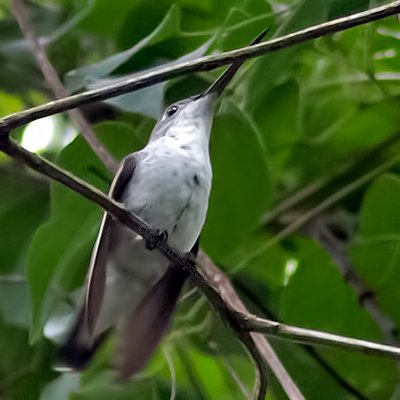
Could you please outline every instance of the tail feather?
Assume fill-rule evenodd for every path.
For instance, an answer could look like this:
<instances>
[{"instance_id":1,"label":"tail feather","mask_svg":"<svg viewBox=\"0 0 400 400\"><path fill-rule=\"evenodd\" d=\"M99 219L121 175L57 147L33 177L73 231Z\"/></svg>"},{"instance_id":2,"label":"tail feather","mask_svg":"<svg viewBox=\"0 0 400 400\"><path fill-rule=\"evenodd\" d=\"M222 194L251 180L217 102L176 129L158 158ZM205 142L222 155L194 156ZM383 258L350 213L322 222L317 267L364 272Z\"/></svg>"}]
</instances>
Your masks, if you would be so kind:
<instances>
[{"instance_id":1,"label":"tail feather","mask_svg":"<svg viewBox=\"0 0 400 400\"><path fill-rule=\"evenodd\" d=\"M130 315L123 328L120 343L121 347L119 350L120 359L118 364L119 374L119 380L124 381L142 369L151 356L167 330L180 293L188 274L178 267L171 266L164 275L157 283L147 294L132 314Z\"/></svg>"},{"instance_id":2,"label":"tail feather","mask_svg":"<svg viewBox=\"0 0 400 400\"><path fill-rule=\"evenodd\" d=\"M189 273L180 266L171 265L160 279L147 293L136 308L127 317L121 331L119 355L119 380L125 380L141 370L153 353L169 326L180 293ZM98 349L107 337L110 331L105 332L93 340L88 329L85 317L85 310L83 306L77 317L73 328L58 351L59 359L64 365L75 370L84 369L89 363ZM198 239L191 251L194 257L198 254Z\"/></svg>"},{"instance_id":3,"label":"tail feather","mask_svg":"<svg viewBox=\"0 0 400 400\"><path fill-rule=\"evenodd\" d=\"M93 341L90 340L88 335L84 318L83 308L79 313L77 318L71 331L64 342L58 350L58 358L63 365L74 370L83 370L90 362L98 348L103 342L106 339L107 333L105 333Z\"/></svg>"}]
</instances>

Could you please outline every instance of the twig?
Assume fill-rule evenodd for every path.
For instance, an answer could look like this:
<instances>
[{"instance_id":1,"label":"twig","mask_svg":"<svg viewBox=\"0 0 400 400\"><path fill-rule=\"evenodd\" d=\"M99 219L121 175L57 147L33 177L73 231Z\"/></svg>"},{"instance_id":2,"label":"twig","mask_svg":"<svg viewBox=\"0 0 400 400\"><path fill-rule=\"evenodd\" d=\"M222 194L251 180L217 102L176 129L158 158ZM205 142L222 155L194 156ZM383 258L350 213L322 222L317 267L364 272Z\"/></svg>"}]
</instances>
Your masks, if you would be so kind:
<instances>
[{"instance_id":1,"label":"twig","mask_svg":"<svg viewBox=\"0 0 400 400\"><path fill-rule=\"evenodd\" d=\"M171 387L170 400L175 400L176 398L176 374L173 359L170 351L168 347L167 346L163 346L162 351L163 349L163 354L170 372L171 382Z\"/></svg>"},{"instance_id":2,"label":"twig","mask_svg":"<svg viewBox=\"0 0 400 400\"><path fill-rule=\"evenodd\" d=\"M350 262L344 244L334 236L329 228L325 219L321 216L312 221L304 227L304 231L307 233L323 246L334 261L339 271L345 280L357 295L359 302L366 310L384 335L388 342L397 346L400 345L396 324L380 309L373 291L367 286L358 274Z\"/></svg>"},{"instance_id":3,"label":"twig","mask_svg":"<svg viewBox=\"0 0 400 400\"><path fill-rule=\"evenodd\" d=\"M232 272L236 273L241 270L252 260L302 227L311 220L323 212L331 207L336 203L364 185L383 172L384 172L396 165L400 160L400 154L396 155L380 165L372 169L354 181L343 187L331 195L314 207L308 211L296 218L268 241L243 259L242 259L240 263L234 267Z\"/></svg>"},{"instance_id":4,"label":"twig","mask_svg":"<svg viewBox=\"0 0 400 400\"><path fill-rule=\"evenodd\" d=\"M14 283L18 284L22 283L26 283L26 278L24 275L16 274L11 274L9 275L0 275L0 284L3 283Z\"/></svg>"},{"instance_id":5,"label":"twig","mask_svg":"<svg viewBox=\"0 0 400 400\"><path fill-rule=\"evenodd\" d=\"M314 181L308 185L285 198L279 200L274 208L265 215L263 219L263 225L267 225L276 220L284 213L305 201L318 192L337 179L349 174L350 172L361 168L373 158L377 158L392 148L400 140L400 133L398 132L385 141L364 154L355 160L351 160L344 163L336 168L327 176L322 177Z\"/></svg>"},{"instance_id":6,"label":"twig","mask_svg":"<svg viewBox=\"0 0 400 400\"><path fill-rule=\"evenodd\" d=\"M261 332L268 335L305 344L331 346L359 352L367 354L388 357L396 360L400 360L400 347L385 345L369 341L352 338L319 331L292 326L265 319L250 315L242 316L241 328L253 332Z\"/></svg>"},{"instance_id":7,"label":"twig","mask_svg":"<svg viewBox=\"0 0 400 400\"><path fill-rule=\"evenodd\" d=\"M316 38L341 31L400 13L400 0L388 4L317 25L255 45L246 47L223 53L201 57L195 60L180 63L170 66L156 68L118 83L61 99L8 116L0 120L0 130L10 130L39 118L66 111L86 104L111 98L165 81L190 72L211 70L221 66L231 64L233 61L256 57L271 52L297 45Z\"/></svg>"},{"instance_id":8,"label":"twig","mask_svg":"<svg viewBox=\"0 0 400 400\"><path fill-rule=\"evenodd\" d=\"M69 94L63 85L56 71L50 62L42 45L34 34L30 23L29 14L25 4L24 0L13 0L12 5L12 10L21 30L32 50L32 52L43 75L53 92L56 99L60 99L65 97ZM77 127L94 152L110 171L115 173L118 167L118 163L103 146L96 136L94 132L82 113L78 109L69 111L69 115L71 119Z\"/></svg>"},{"instance_id":9,"label":"twig","mask_svg":"<svg viewBox=\"0 0 400 400\"><path fill-rule=\"evenodd\" d=\"M218 348L217 344L215 342L211 342L210 344L209 342L209 347L221 360L224 367L229 373L234 382L236 383L242 393L244 398L248 400L252 399L251 398L251 395L247 388L240 378L231 364L221 352Z\"/></svg>"}]
</instances>

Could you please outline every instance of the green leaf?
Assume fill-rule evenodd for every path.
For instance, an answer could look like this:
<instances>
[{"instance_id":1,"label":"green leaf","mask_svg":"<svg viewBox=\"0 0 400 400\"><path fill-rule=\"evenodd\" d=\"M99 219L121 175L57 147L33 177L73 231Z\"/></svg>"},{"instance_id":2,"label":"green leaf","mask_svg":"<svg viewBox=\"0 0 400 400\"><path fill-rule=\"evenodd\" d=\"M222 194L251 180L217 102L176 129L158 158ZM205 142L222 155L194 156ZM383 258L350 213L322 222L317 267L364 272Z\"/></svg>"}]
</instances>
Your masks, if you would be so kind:
<instances>
[{"instance_id":1,"label":"green leaf","mask_svg":"<svg viewBox=\"0 0 400 400\"><path fill-rule=\"evenodd\" d=\"M364 198L361 211L359 230L351 248L351 255L357 270L373 291L381 308L396 324L400 326L400 316L397 305L400 301L400 295L397 284L400 278L400 214L398 206L400 199L400 180L398 176L388 174L382 176L374 181Z\"/></svg>"},{"instance_id":2,"label":"green leaf","mask_svg":"<svg viewBox=\"0 0 400 400\"><path fill-rule=\"evenodd\" d=\"M40 397L40 400L52 400L56 398L59 400L69 400L72 392L76 391L79 387L79 374L76 373L72 374L65 374L50 382L43 390Z\"/></svg>"},{"instance_id":3,"label":"green leaf","mask_svg":"<svg viewBox=\"0 0 400 400\"><path fill-rule=\"evenodd\" d=\"M68 73L65 78L65 83L69 90L76 91L84 87L88 82L105 77L115 70L121 65L126 62L138 52L147 46L153 45L172 37L176 36L179 32L179 11L176 6L172 6L163 20L152 33L140 41L135 45L129 49L111 56L95 64L79 68Z\"/></svg>"},{"instance_id":4,"label":"green leaf","mask_svg":"<svg viewBox=\"0 0 400 400\"><path fill-rule=\"evenodd\" d=\"M26 282L22 281L13 281L10 279L8 282L5 276L3 281L0 281L0 304L1 316L3 320L7 325L29 329L31 320L29 296ZM9 278L12 278L12 274Z\"/></svg>"},{"instance_id":5,"label":"green leaf","mask_svg":"<svg viewBox=\"0 0 400 400\"><path fill-rule=\"evenodd\" d=\"M92 203L63 186L53 182L51 194L52 206L50 220L38 230L32 241L28 263L28 278L31 295L33 320L31 331L31 340L36 341L41 337L43 326L57 303L68 291L80 285L87 269L91 248L101 219L101 210ZM108 183L104 181L104 177L111 179L105 169L86 143L81 137L77 137L70 145L61 152L58 164L83 179L103 190L108 187ZM96 130L105 146L113 153L116 158L120 159L129 152L136 150L141 146L141 141L127 125L115 122L108 122L97 126Z\"/></svg>"},{"instance_id":6,"label":"green leaf","mask_svg":"<svg viewBox=\"0 0 400 400\"><path fill-rule=\"evenodd\" d=\"M252 110L256 109L276 83L285 79L285 74L292 66L299 48L293 46L292 48L281 50L270 55L259 58L253 67L247 74L246 78L241 85L238 86L238 90L242 98L242 104L245 109ZM286 34L316 23L323 22L327 17L329 9L329 1L311 0L303 0L295 10L287 17L285 21L275 33L274 37Z\"/></svg>"},{"instance_id":7,"label":"green leaf","mask_svg":"<svg viewBox=\"0 0 400 400\"><path fill-rule=\"evenodd\" d=\"M157 119L161 117L164 105L163 99L164 97L164 90L166 83L164 82L137 91L113 98L106 101L108 103L128 112L136 112ZM191 60L203 56L208 49L211 43L211 39L202 45L202 46L172 62L164 64L164 66L173 65L177 63ZM127 79L131 78L137 73L133 73L122 77L103 79L99 80L94 84L89 85L89 88L98 88L104 85L112 84Z\"/></svg>"},{"instance_id":8,"label":"green leaf","mask_svg":"<svg viewBox=\"0 0 400 400\"><path fill-rule=\"evenodd\" d=\"M0 185L1 189L0 208L0 224L1 228L0 233L0 273L4 274L12 272L16 270L18 262L23 260L26 246L27 246L32 235L47 213L48 195L48 191L45 182L38 182L27 175L23 172L19 175L6 170L0 170Z\"/></svg>"},{"instance_id":9,"label":"green leaf","mask_svg":"<svg viewBox=\"0 0 400 400\"><path fill-rule=\"evenodd\" d=\"M258 224L263 213L267 208L271 193L268 168L257 135L240 112L232 108L229 114L220 115L215 118L211 136L211 159L213 171L212 189L206 223L202 233L201 244L215 261L220 261L232 251Z\"/></svg>"},{"instance_id":10,"label":"green leaf","mask_svg":"<svg viewBox=\"0 0 400 400\"><path fill-rule=\"evenodd\" d=\"M55 375L50 366L50 349L47 343L42 343L38 346L31 347L28 343L28 335L27 330L7 325L0 319L0 354L1 352L0 365L1 397L5 399L15 400L31 398L37 399L42 388Z\"/></svg>"},{"instance_id":11,"label":"green leaf","mask_svg":"<svg viewBox=\"0 0 400 400\"><path fill-rule=\"evenodd\" d=\"M297 244L299 249L298 256L298 268L283 292L280 317L287 323L307 328L322 330L347 336L376 341L382 341L382 335L367 312L359 303L354 292L345 282L337 269L324 251L311 241L300 240ZM366 395L372 398L388 398L394 389L396 381L396 369L394 363L388 360L370 357L352 352L334 349L320 349L321 353L337 371Z\"/></svg>"}]
</instances>

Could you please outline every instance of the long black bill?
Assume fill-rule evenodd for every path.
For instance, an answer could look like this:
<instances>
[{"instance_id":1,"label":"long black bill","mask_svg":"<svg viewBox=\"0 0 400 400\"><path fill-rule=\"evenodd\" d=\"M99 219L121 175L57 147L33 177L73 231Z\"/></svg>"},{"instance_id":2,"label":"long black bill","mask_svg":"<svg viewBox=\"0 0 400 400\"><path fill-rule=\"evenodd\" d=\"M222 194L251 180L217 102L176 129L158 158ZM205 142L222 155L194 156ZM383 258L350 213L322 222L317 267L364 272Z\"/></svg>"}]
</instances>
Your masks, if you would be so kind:
<instances>
[{"instance_id":1,"label":"long black bill","mask_svg":"<svg viewBox=\"0 0 400 400\"><path fill-rule=\"evenodd\" d=\"M233 63L206 91L202 93L199 97L204 97L212 93L216 93L219 97L232 79L243 64L245 60L240 60ZM267 28L256 37L249 45L254 45L259 43L264 37L268 32L271 28Z\"/></svg>"}]
</instances>

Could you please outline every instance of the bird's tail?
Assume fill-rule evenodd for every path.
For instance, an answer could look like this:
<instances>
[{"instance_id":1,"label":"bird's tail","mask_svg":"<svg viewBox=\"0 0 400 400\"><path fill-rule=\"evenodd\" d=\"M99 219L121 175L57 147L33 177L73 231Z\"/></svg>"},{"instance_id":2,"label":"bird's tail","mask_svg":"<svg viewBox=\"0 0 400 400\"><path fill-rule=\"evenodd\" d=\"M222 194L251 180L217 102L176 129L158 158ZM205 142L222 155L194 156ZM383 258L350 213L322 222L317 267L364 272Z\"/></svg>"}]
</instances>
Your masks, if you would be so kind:
<instances>
[{"instance_id":1,"label":"bird's tail","mask_svg":"<svg viewBox=\"0 0 400 400\"><path fill-rule=\"evenodd\" d=\"M187 276L187 272L183 271L181 267L171 266L163 276L152 288L145 296L139 305L128 318L123 328L121 333L118 366L118 377L122 381L127 379L142 369L151 356L167 330L180 293Z\"/></svg>"},{"instance_id":2,"label":"bird's tail","mask_svg":"<svg viewBox=\"0 0 400 400\"><path fill-rule=\"evenodd\" d=\"M75 370L80 370L85 368L89 363L93 357L96 351L105 339L107 335L107 333L102 334L96 339L94 341L90 339L84 319L84 312L83 307L78 314L72 329L58 351L58 357L61 364L59 367Z\"/></svg>"},{"instance_id":3,"label":"bird's tail","mask_svg":"<svg viewBox=\"0 0 400 400\"><path fill-rule=\"evenodd\" d=\"M141 370L149 359L169 327L172 315L182 288L190 272L179 266L171 265L159 280L147 293L136 308L128 315L122 328L119 340L119 346L118 375L120 380L125 380ZM107 337L108 332L104 333L92 342L86 326L84 309L82 309L77 318L72 330L59 350L59 357L61 362L70 368L78 370L85 368L92 358L98 348ZM197 255L198 245L198 240L191 250L193 256Z\"/></svg>"}]
</instances>

